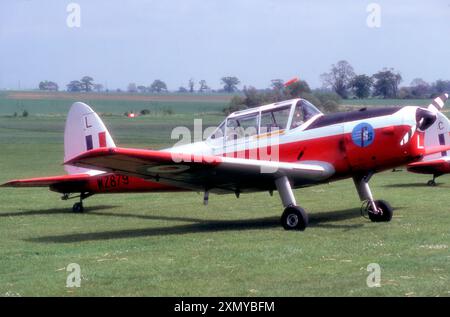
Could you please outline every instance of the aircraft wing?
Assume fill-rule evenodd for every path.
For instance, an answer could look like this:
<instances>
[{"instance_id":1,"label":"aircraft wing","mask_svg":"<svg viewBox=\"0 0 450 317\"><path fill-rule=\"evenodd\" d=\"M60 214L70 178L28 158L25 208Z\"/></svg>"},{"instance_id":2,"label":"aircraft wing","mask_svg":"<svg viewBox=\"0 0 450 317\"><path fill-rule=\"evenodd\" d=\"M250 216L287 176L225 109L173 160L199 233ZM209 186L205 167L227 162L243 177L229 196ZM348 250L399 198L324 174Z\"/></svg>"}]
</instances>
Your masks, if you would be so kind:
<instances>
[{"instance_id":1,"label":"aircraft wing","mask_svg":"<svg viewBox=\"0 0 450 317\"><path fill-rule=\"evenodd\" d=\"M411 172L425 174L437 174L450 173L450 157L445 156L437 159L412 163L407 165L407 170Z\"/></svg>"},{"instance_id":2,"label":"aircraft wing","mask_svg":"<svg viewBox=\"0 0 450 317\"><path fill-rule=\"evenodd\" d=\"M57 184L73 182L81 182L86 181L92 175L86 174L74 174L72 175L66 175L47 177L24 179L13 180L6 183L0 185L2 187L48 187Z\"/></svg>"},{"instance_id":3,"label":"aircraft wing","mask_svg":"<svg viewBox=\"0 0 450 317\"><path fill-rule=\"evenodd\" d=\"M66 162L66 164L134 176L146 179L152 179L162 183L193 190L203 191L207 190L217 193L244 192L266 190L271 190L275 189L274 180L279 177L287 175L294 187L299 187L326 181L335 171L332 165L326 162L312 161L293 163L245 159L217 156L207 156L188 154L180 154L167 151L158 151L121 148L101 148L88 151Z\"/></svg>"}]
</instances>

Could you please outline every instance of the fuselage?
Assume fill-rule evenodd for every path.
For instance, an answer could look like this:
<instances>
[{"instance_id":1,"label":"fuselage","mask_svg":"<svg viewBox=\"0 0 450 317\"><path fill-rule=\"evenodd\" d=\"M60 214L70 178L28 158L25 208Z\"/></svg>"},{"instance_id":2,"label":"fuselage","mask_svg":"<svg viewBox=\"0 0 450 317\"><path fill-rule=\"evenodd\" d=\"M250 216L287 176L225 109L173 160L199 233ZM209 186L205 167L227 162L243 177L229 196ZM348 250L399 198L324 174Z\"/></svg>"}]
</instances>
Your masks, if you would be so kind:
<instances>
[{"instance_id":1,"label":"fuselage","mask_svg":"<svg viewBox=\"0 0 450 317\"><path fill-rule=\"evenodd\" d=\"M275 160L285 162L299 162L318 161L330 163L335 168L335 174L329 181L350 177L358 173L379 172L417 160L423 154L423 132L416 129L416 107L402 107L381 108L316 116L298 128L280 130L273 134L269 133L259 134L240 140L211 140L173 147L170 151L181 153L192 153L206 155L215 155L248 159L269 160Z\"/></svg>"},{"instance_id":2,"label":"fuselage","mask_svg":"<svg viewBox=\"0 0 450 317\"><path fill-rule=\"evenodd\" d=\"M221 124L216 132L205 141L186 144L178 144L168 150L174 153L182 153L209 156L235 157L245 159L268 160L286 162L304 162L317 161L329 163L334 167L335 172L330 181L351 177L359 173L378 172L412 162L422 155L423 147L423 133L417 129L416 107L402 107L378 108L324 115L315 110L305 116L299 125L294 124L296 108L302 99L297 99L270 105L232 114ZM162 184L156 181L110 173L106 173L93 176L86 181L51 189L60 192L78 192L105 193L133 192L176 191L184 189ZM274 122L276 111L284 109L287 119L276 129L263 129L264 117L271 112ZM244 120L254 122L254 130L249 130L252 124L247 124L247 134L238 134L239 122ZM313 185L318 183L292 184L296 187ZM237 124L238 128L230 126L233 119Z\"/></svg>"}]
</instances>

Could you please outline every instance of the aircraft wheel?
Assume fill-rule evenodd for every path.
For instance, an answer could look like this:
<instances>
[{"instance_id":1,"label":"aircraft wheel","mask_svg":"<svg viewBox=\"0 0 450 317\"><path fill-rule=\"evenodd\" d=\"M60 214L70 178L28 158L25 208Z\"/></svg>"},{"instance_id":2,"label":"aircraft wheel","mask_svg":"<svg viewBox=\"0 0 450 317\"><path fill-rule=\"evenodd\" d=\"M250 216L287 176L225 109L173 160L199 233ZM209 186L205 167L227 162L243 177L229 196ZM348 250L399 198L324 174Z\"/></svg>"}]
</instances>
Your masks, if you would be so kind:
<instances>
[{"instance_id":1,"label":"aircraft wheel","mask_svg":"<svg viewBox=\"0 0 450 317\"><path fill-rule=\"evenodd\" d=\"M75 213L82 213L84 210L83 204L80 202L73 204L72 212L73 211Z\"/></svg>"},{"instance_id":2,"label":"aircraft wheel","mask_svg":"<svg viewBox=\"0 0 450 317\"><path fill-rule=\"evenodd\" d=\"M368 211L369 219L373 222L388 222L392 219L393 213L393 209L387 201L381 200L376 200L375 203L376 207L382 212L376 213L373 212L372 207L369 207L369 213Z\"/></svg>"},{"instance_id":3,"label":"aircraft wheel","mask_svg":"<svg viewBox=\"0 0 450 317\"><path fill-rule=\"evenodd\" d=\"M427 183L428 186L436 186L436 182L433 180L429 180Z\"/></svg>"},{"instance_id":4,"label":"aircraft wheel","mask_svg":"<svg viewBox=\"0 0 450 317\"><path fill-rule=\"evenodd\" d=\"M285 230L297 230L304 231L308 224L308 216L304 209L300 207L296 206L288 206L284 211L281 217L281 224Z\"/></svg>"}]
</instances>

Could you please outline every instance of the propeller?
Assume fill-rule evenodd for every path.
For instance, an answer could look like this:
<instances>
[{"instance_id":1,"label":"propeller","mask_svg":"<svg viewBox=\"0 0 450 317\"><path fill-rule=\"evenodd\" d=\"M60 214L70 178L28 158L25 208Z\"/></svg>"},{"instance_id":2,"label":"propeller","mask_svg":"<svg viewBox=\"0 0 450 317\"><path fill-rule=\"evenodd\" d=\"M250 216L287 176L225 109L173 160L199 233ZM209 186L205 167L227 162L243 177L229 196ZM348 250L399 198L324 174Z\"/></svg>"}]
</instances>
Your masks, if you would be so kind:
<instances>
[{"instance_id":1,"label":"propeller","mask_svg":"<svg viewBox=\"0 0 450 317\"><path fill-rule=\"evenodd\" d=\"M432 102L428 107L428 110L435 111L440 111L444 107L445 103L449 97L448 93L445 93L435 98Z\"/></svg>"}]
</instances>

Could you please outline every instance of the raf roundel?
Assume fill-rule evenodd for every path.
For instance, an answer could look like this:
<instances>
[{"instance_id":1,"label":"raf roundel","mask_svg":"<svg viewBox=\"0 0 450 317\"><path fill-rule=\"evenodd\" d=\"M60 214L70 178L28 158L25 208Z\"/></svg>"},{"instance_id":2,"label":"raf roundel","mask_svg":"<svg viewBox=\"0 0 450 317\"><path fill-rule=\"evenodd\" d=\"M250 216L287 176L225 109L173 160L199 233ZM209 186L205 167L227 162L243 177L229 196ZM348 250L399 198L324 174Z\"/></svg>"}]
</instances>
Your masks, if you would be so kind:
<instances>
[{"instance_id":1,"label":"raf roundel","mask_svg":"<svg viewBox=\"0 0 450 317\"><path fill-rule=\"evenodd\" d=\"M373 128L370 124L364 122L355 126L352 131L352 139L355 144L360 147L366 147L372 144L374 140L375 136L375 132Z\"/></svg>"}]
</instances>

